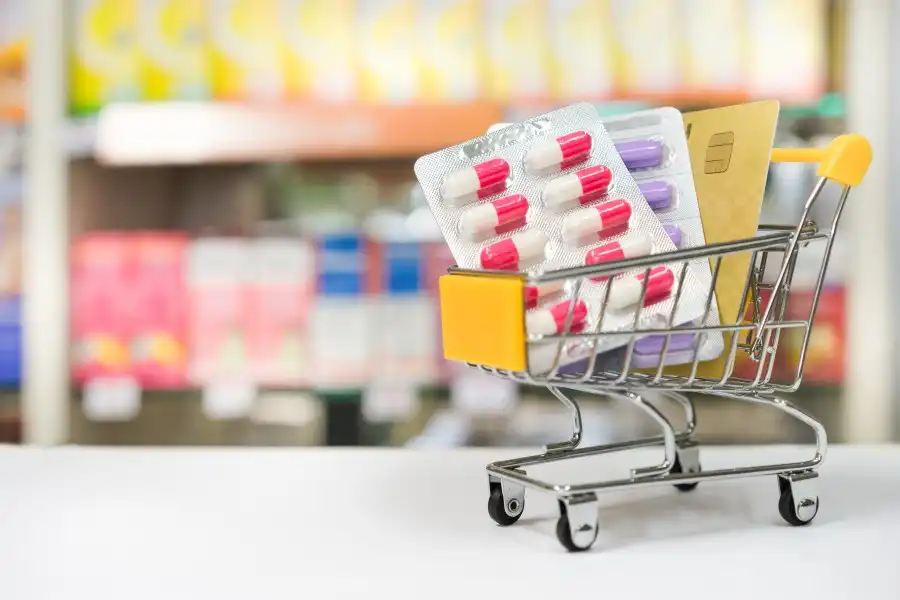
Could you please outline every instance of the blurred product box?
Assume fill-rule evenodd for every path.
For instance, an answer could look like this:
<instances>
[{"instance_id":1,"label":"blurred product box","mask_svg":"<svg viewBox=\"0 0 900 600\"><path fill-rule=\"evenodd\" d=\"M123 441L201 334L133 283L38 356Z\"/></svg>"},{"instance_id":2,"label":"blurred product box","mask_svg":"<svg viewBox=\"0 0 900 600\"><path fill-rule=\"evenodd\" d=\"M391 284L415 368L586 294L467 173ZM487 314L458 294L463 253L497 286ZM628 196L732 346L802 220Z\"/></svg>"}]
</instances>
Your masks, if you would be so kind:
<instances>
[{"instance_id":1,"label":"blurred product box","mask_svg":"<svg viewBox=\"0 0 900 600\"><path fill-rule=\"evenodd\" d=\"M207 26L207 0L139 0L139 38L141 53L143 98L150 101L207 99L210 95L210 77Z\"/></svg>"},{"instance_id":2,"label":"blurred product box","mask_svg":"<svg viewBox=\"0 0 900 600\"><path fill-rule=\"evenodd\" d=\"M21 208L22 178L11 177L0 177L0 386L15 386L21 382L22 339L21 306L22 248Z\"/></svg>"},{"instance_id":3,"label":"blurred product box","mask_svg":"<svg viewBox=\"0 0 900 600\"><path fill-rule=\"evenodd\" d=\"M187 274L189 317L189 372L191 381L203 384L225 381L252 381L249 340L251 321L247 308L246 293L250 269L250 242L240 238L199 238L189 245Z\"/></svg>"},{"instance_id":4,"label":"blurred product box","mask_svg":"<svg viewBox=\"0 0 900 600\"><path fill-rule=\"evenodd\" d=\"M438 383L447 383L452 377L454 362L444 358L441 324L439 290L439 278L448 272L448 268L456 264L448 245L443 240L439 242L432 242L425 245L424 278L423 289L432 307L432 318L435 329L434 351L435 355L435 378Z\"/></svg>"},{"instance_id":5,"label":"blurred product box","mask_svg":"<svg viewBox=\"0 0 900 600\"><path fill-rule=\"evenodd\" d=\"M846 296L843 286L825 286L821 292L805 358L803 382L830 385L840 385L844 381L846 342ZM793 382L799 362L806 328L781 328L778 350L772 370L772 382ZM782 321L806 321L809 317L813 299L813 289L795 288L790 291ZM738 347L734 370L734 376L754 380L760 363L752 360L747 352ZM771 290L760 290L760 315L765 310ZM749 323L753 315L752 308L748 306L745 318ZM761 379L765 379L769 366L767 362L762 371ZM738 341L742 344L747 342L745 332ZM773 331L770 345L775 342Z\"/></svg>"},{"instance_id":6,"label":"blurred product box","mask_svg":"<svg viewBox=\"0 0 900 600\"><path fill-rule=\"evenodd\" d=\"M487 92L490 99L500 102L541 102L548 98L550 90L546 15L544 0L493 0L483 3L487 69ZM588 73L587 79L596 75Z\"/></svg>"},{"instance_id":7,"label":"blurred product box","mask_svg":"<svg viewBox=\"0 0 900 600\"><path fill-rule=\"evenodd\" d=\"M804 383L833 385L843 384L845 373L846 331L846 299L845 290L841 287L824 287L818 301L817 311L805 358ZM813 298L813 292L809 290L792 290L784 318L791 320L805 320L809 316ZM799 363L804 331L800 329L791 329L786 331L784 343L786 347L785 368L792 376L795 372Z\"/></svg>"},{"instance_id":8,"label":"blurred product box","mask_svg":"<svg viewBox=\"0 0 900 600\"><path fill-rule=\"evenodd\" d=\"M70 72L71 108L74 113L88 113L96 111L111 102L137 100L140 95L140 60L137 25L137 0L73 0L72 5L73 41Z\"/></svg>"},{"instance_id":9,"label":"blurred product box","mask_svg":"<svg viewBox=\"0 0 900 600\"><path fill-rule=\"evenodd\" d=\"M411 242L386 242L380 248L381 281L380 292L372 297L372 333L374 378L384 381L398 382L429 383L435 380L437 363L434 356L436 348L436 323L433 300L424 293L425 255L423 244Z\"/></svg>"},{"instance_id":10,"label":"blurred product box","mask_svg":"<svg viewBox=\"0 0 900 600\"><path fill-rule=\"evenodd\" d=\"M752 49L748 75L749 94L754 97L774 97L786 102L807 102L817 100L825 90L827 79L827 66L828 52L826 38L827 34L828 2L821 0L749 0L747 20Z\"/></svg>"},{"instance_id":11,"label":"blurred product box","mask_svg":"<svg viewBox=\"0 0 900 600\"><path fill-rule=\"evenodd\" d=\"M185 263L188 240L185 235L174 233L148 233L135 234L130 240L130 280L127 289L129 300L128 321L132 373L143 389L183 389L187 382L187 290L185 280Z\"/></svg>"},{"instance_id":12,"label":"blurred product box","mask_svg":"<svg viewBox=\"0 0 900 600\"><path fill-rule=\"evenodd\" d=\"M73 378L78 385L94 378L129 375L130 361L128 349L129 334L128 321L130 316L127 295L131 289L129 251L133 240L125 233L94 233L85 235L75 240L72 247L71 284L71 329Z\"/></svg>"},{"instance_id":13,"label":"blurred product box","mask_svg":"<svg viewBox=\"0 0 900 600\"><path fill-rule=\"evenodd\" d=\"M212 64L213 92L216 99L232 101L243 100L280 100L284 98L284 78L279 57L278 0L211 0L210 25Z\"/></svg>"},{"instance_id":14,"label":"blurred product box","mask_svg":"<svg viewBox=\"0 0 900 600\"><path fill-rule=\"evenodd\" d=\"M677 0L611 0L611 23L614 29L616 72L616 88L619 93L628 96L668 96L681 90L681 65L679 61L679 48L683 32L679 26L680 16Z\"/></svg>"},{"instance_id":15,"label":"blurred product box","mask_svg":"<svg viewBox=\"0 0 900 600\"><path fill-rule=\"evenodd\" d=\"M679 12L682 16L684 31L680 38L684 48L683 85L694 94L700 95L708 93L735 96L746 92L748 53L746 24L747 0L680 0Z\"/></svg>"},{"instance_id":16,"label":"blurred product box","mask_svg":"<svg viewBox=\"0 0 900 600\"><path fill-rule=\"evenodd\" d=\"M359 231L325 234L318 241L316 256L317 290L311 321L314 373L313 386L323 389L359 389L369 380L372 371L371 340L372 319L368 297L372 292L366 276L374 271L369 262L372 256L371 246Z\"/></svg>"},{"instance_id":17,"label":"blurred product box","mask_svg":"<svg viewBox=\"0 0 900 600\"><path fill-rule=\"evenodd\" d=\"M278 0L281 51L284 68L286 92L289 98L295 99L343 102L350 102L356 99L356 71L354 67L354 29L355 17L353 0Z\"/></svg>"},{"instance_id":18,"label":"blurred product box","mask_svg":"<svg viewBox=\"0 0 900 600\"><path fill-rule=\"evenodd\" d=\"M26 102L25 89L27 32L27 15L28 7L27 0L0 0L0 118L10 117L17 119L23 115Z\"/></svg>"},{"instance_id":19,"label":"blurred product box","mask_svg":"<svg viewBox=\"0 0 900 600\"><path fill-rule=\"evenodd\" d=\"M313 375L310 318L315 289L315 259L313 247L306 241L288 238L261 238L252 242L251 274L247 311L251 318L250 350L256 382L260 385L294 387L307 383Z\"/></svg>"},{"instance_id":20,"label":"blurred product box","mask_svg":"<svg viewBox=\"0 0 900 600\"><path fill-rule=\"evenodd\" d=\"M416 3L416 53L420 62L422 97L424 101L443 102L470 101L478 99L482 92L484 68L484 39L482 33L482 2L475 0L422 0Z\"/></svg>"},{"instance_id":21,"label":"blurred product box","mask_svg":"<svg viewBox=\"0 0 900 600\"><path fill-rule=\"evenodd\" d=\"M553 98L560 101L591 100L602 100L611 97L614 91L614 76L612 56L613 43L611 37L612 31L609 15L609 0L555 0L547 3L547 20L551 63L550 72Z\"/></svg>"},{"instance_id":22,"label":"blurred product box","mask_svg":"<svg viewBox=\"0 0 900 600\"><path fill-rule=\"evenodd\" d=\"M356 0L356 52L360 73L359 78L361 99L365 102L388 104L418 101L420 85L417 69L416 48L416 38L414 31L415 2L411 0Z\"/></svg>"}]
</instances>

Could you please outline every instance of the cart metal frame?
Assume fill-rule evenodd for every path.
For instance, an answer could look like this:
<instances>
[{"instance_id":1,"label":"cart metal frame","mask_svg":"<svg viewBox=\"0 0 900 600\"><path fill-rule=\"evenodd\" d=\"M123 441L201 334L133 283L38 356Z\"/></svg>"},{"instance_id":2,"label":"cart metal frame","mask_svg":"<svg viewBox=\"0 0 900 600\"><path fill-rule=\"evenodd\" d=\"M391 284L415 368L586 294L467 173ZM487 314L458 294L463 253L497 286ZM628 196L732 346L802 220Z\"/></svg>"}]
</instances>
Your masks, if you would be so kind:
<instances>
[{"instance_id":1,"label":"cart metal frame","mask_svg":"<svg viewBox=\"0 0 900 600\"><path fill-rule=\"evenodd\" d=\"M861 183L871 159L871 149L864 137L850 134L839 136L825 149L774 149L772 162L817 162L819 178L796 226L761 226L758 237L592 266L578 267L535 275L453 269L441 280L441 301L446 357L467 362L470 367L521 383L545 387L571 412L572 432L568 440L548 445L541 454L487 464L489 491L488 511L493 520L503 526L513 525L524 513L526 488L553 494L558 499L560 514L555 531L560 542L569 552L590 549L599 532L599 492L623 487L670 485L687 492L703 481L775 475L779 485L779 513L790 525L808 525L818 513L817 471L826 457L827 433L821 422L776 394L793 392L800 386L811 330L840 218L851 188ZM586 279L642 269L645 274L659 265L681 265L682 281L689 261L710 260L712 276L703 324L710 312L723 258L732 255L748 255L748 270L743 295L746 312L726 325L674 328L673 317L682 289L679 281L667 328L637 329L641 308L637 310L632 329L601 333L609 287L597 321L580 333L571 332L573 302L561 334L535 337L524 331L523 286L563 282L577 299ZM698 445L693 437L696 425L695 407L686 392L697 392L762 405L779 410L809 427L816 436L813 456L803 461L702 471ZM604 395L633 403L660 426L662 435L615 444L582 447L581 412L572 392ZM632 469L628 478L580 484L558 484L529 477L526 467L659 445L665 453L661 463ZM628 337L621 368L611 372L597 368L595 351L579 372L560 372L560 360L566 343L575 340L591 346L604 336ZM824 244L809 311L802 319L785 320L785 309L798 254L815 244ZM798 330L803 334L798 364L789 382L773 382L773 365L785 330ZM716 331L725 334L726 348L720 377L698 376L698 351L704 336ZM476 315L478 304L465 296L473 294L508 303L508 310L522 317L521 328L495 325ZM640 371L630 368L635 341L646 335L665 335L658 368ZM672 334L697 333L692 362L676 375L664 364ZM843 188L828 230L809 220L810 211L829 180ZM681 407L686 425L678 431L664 414L644 396L651 391ZM529 366L528 349L556 343L553 367L538 374ZM738 352L744 352L758 365L752 375L737 377L734 372ZM765 275L775 259L780 261L774 282L765 282ZM646 292L646 275L639 308Z\"/></svg>"}]
</instances>

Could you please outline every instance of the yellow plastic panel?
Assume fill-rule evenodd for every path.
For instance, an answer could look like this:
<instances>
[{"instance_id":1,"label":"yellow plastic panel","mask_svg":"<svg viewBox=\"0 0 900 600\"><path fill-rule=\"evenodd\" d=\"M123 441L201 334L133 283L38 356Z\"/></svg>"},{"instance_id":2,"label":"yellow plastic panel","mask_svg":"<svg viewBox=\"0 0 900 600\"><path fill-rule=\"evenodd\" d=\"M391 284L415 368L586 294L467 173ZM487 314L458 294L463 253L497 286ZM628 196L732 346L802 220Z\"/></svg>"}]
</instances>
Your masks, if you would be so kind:
<instances>
[{"instance_id":1,"label":"yellow plastic panel","mask_svg":"<svg viewBox=\"0 0 900 600\"><path fill-rule=\"evenodd\" d=\"M847 134L836 137L826 148L772 149L772 162L819 162L817 174L842 185L853 186L859 185L862 181L872 160L872 149L866 138L857 134Z\"/></svg>"},{"instance_id":2,"label":"yellow plastic panel","mask_svg":"<svg viewBox=\"0 0 900 600\"><path fill-rule=\"evenodd\" d=\"M524 310L524 287L522 279L514 277L483 275L452 274L442 276L439 283L444 356L448 359L468 362L511 371L522 371L526 369L526 348Z\"/></svg>"}]
</instances>

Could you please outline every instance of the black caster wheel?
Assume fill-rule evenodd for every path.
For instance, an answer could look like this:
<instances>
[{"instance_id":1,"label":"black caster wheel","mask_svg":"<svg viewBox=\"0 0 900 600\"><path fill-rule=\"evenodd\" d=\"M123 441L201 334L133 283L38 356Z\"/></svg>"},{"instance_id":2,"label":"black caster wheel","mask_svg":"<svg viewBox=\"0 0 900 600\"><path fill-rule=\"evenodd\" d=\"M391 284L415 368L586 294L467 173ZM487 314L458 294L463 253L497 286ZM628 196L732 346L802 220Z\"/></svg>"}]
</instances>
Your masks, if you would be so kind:
<instances>
[{"instance_id":1,"label":"black caster wheel","mask_svg":"<svg viewBox=\"0 0 900 600\"><path fill-rule=\"evenodd\" d=\"M694 490L699 484L699 482L689 483L673 484L676 489L682 492L688 492ZM675 474L679 474L683 473L683 467L680 460L676 454L675 462L672 468L671 473Z\"/></svg>"},{"instance_id":2,"label":"black caster wheel","mask_svg":"<svg viewBox=\"0 0 900 600\"><path fill-rule=\"evenodd\" d=\"M563 515L557 520L556 534L559 541L566 550L573 552L581 552L590 548L590 545L583 548L575 544L572 538L569 521L567 515Z\"/></svg>"},{"instance_id":3,"label":"black caster wheel","mask_svg":"<svg viewBox=\"0 0 900 600\"><path fill-rule=\"evenodd\" d=\"M556 529L556 536L563 547L570 552L582 552L590 549L597 537L597 527L594 528L594 537L582 546L574 540L572 535L569 518L564 508L557 522Z\"/></svg>"},{"instance_id":4,"label":"black caster wheel","mask_svg":"<svg viewBox=\"0 0 900 600\"><path fill-rule=\"evenodd\" d=\"M789 486L785 486L781 492L778 504L778 509L781 516L786 522L792 526L805 526L812 522L818 512L819 506L819 498L811 499L804 499L801 503L799 515L795 503L793 493Z\"/></svg>"},{"instance_id":5,"label":"black caster wheel","mask_svg":"<svg viewBox=\"0 0 900 600\"><path fill-rule=\"evenodd\" d=\"M498 525L505 526L510 526L519 520L524 511L524 501L514 498L508 502L504 499L501 486L498 484L491 486L491 491L488 503L488 512L490 516Z\"/></svg>"}]
</instances>

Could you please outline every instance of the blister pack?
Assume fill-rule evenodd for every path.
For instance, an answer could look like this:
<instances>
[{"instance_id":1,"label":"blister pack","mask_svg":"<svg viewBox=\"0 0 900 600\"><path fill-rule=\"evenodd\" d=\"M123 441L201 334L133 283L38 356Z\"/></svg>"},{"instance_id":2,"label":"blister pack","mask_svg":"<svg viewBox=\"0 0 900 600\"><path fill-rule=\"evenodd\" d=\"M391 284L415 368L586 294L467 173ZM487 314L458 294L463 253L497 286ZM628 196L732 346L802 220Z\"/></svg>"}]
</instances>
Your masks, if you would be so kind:
<instances>
[{"instance_id":1,"label":"blister pack","mask_svg":"<svg viewBox=\"0 0 900 600\"><path fill-rule=\"evenodd\" d=\"M536 274L587 264L595 264L675 250L675 246L630 173L592 105L580 103L496 130L470 141L421 157L415 164L414 171L457 264L462 268L522 272ZM539 289L526 289L526 325L529 337L562 333L573 299L572 330L596 333L603 311L602 332L619 331L633 327L644 284L644 270L635 270L604 280L583 280L578 298L573 298L573 286L543 286ZM692 264L682 278L682 265L678 263L651 270L637 328L665 328L674 309L674 323L690 323L705 312L706 294ZM605 336L593 344L578 341L567 344L558 364L572 364L595 352L607 351L627 343L626 336ZM529 366L533 372L553 367L556 343L548 343L529 352ZM608 306L603 310L606 287L610 286Z\"/></svg>"},{"instance_id":2,"label":"blister pack","mask_svg":"<svg viewBox=\"0 0 900 600\"><path fill-rule=\"evenodd\" d=\"M664 107L604 119L604 124L620 155L648 203L662 223L672 242L679 248L699 247L706 244L693 176L686 134L681 113L676 108ZM663 364L672 365L692 362L696 347L699 361L716 359L725 350L722 333L705 334L698 339L697 334L672 334ZM658 366L665 336L648 336L636 342L630 365L635 368L649 368ZM711 269L707 259L698 259L691 264L691 269L697 276L704 294L708 293L712 285ZM713 326L721 324L714 295L709 313L702 325ZM694 323L677 323L681 325L700 325L699 320Z\"/></svg>"}]
</instances>

